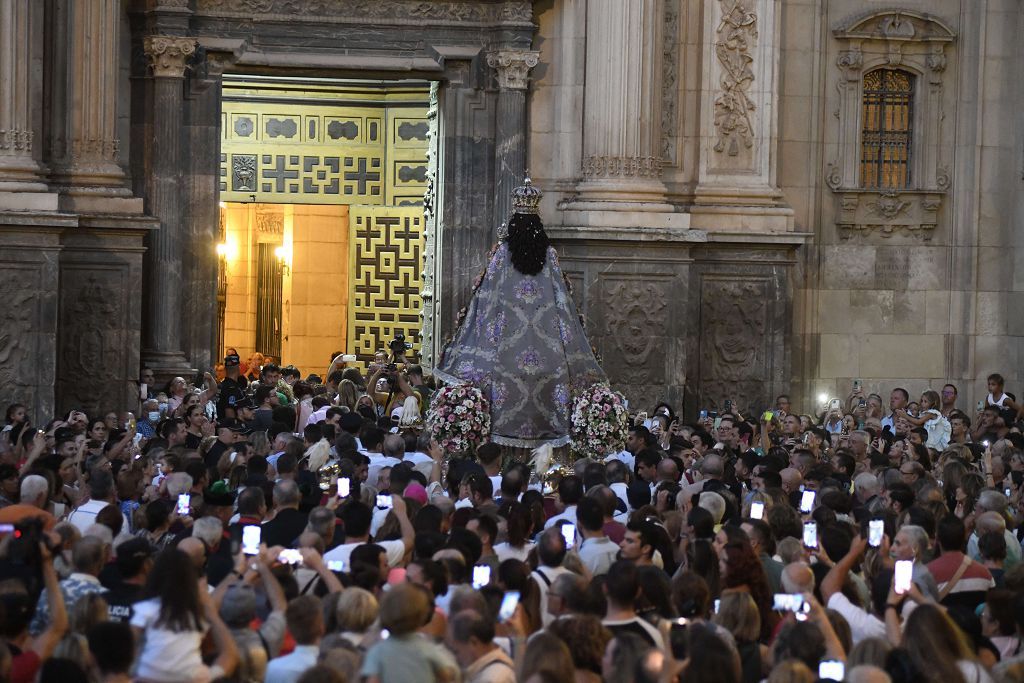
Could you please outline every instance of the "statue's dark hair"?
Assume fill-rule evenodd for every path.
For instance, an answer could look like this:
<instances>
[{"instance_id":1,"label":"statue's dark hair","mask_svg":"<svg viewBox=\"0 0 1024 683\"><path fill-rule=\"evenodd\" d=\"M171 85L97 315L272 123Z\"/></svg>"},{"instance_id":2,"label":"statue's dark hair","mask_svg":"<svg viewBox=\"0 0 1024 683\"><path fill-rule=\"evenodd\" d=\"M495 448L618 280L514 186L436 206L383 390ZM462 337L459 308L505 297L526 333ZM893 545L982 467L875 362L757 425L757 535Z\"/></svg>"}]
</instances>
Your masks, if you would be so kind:
<instances>
[{"instance_id":1,"label":"statue's dark hair","mask_svg":"<svg viewBox=\"0 0 1024 683\"><path fill-rule=\"evenodd\" d=\"M525 275L535 275L539 273L545 264L548 246L550 242L539 216L535 214L527 214L513 213L509 220L507 242L513 267L519 272Z\"/></svg>"}]
</instances>

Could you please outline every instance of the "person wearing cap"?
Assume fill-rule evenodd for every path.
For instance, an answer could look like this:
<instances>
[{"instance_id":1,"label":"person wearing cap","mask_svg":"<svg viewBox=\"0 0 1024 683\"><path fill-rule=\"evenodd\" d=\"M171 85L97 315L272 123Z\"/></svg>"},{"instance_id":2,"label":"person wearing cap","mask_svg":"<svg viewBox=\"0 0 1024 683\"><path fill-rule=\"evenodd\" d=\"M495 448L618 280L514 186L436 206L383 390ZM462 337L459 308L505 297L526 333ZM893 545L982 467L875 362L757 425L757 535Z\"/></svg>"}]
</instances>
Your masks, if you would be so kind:
<instances>
[{"instance_id":1,"label":"person wearing cap","mask_svg":"<svg viewBox=\"0 0 1024 683\"><path fill-rule=\"evenodd\" d=\"M237 353L229 353L224 360L225 379L219 384L219 395L217 403L217 412L220 419L224 419L237 416L235 410L235 404L246 396L245 389L247 383L240 373L240 360Z\"/></svg>"},{"instance_id":2,"label":"person wearing cap","mask_svg":"<svg viewBox=\"0 0 1024 683\"><path fill-rule=\"evenodd\" d=\"M205 455L204 461L211 474L211 478L217 477L217 465L222 455L229 450L235 443L246 441L246 437L254 430L235 418L226 418L217 423L217 439Z\"/></svg>"},{"instance_id":3,"label":"person wearing cap","mask_svg":"<svg viewBox=\"0 0 1024 683\"><path fill-rule=\"evenodd\" d=\"M144 586L153 564L152 558L157 549L146 539L141 537L132 537L115 547L116 558L115 563L119 576L118 580L105 583L108 592L105 596L108 606L108 615L110 620L129 624L132 614L132 605L144 599Z\"/></svg>"}]
</instances>

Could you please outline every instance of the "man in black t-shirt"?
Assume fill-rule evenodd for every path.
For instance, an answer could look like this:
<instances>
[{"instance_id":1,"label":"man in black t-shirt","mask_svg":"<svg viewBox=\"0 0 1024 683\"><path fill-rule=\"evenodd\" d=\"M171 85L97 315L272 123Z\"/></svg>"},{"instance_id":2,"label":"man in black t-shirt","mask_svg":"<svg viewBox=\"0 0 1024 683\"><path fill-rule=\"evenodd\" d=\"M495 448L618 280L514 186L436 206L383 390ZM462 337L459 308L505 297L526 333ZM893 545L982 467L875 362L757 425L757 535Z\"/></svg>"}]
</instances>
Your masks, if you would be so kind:
<instances>
[{"instance_id":1,"label":"man in black t-shirt","mask_svg":"<svg viewBox=\"0 0 1024 683\"><path fill-rule=\"evenodd\" d=\"M152 557L156 550L145 538L132 538L117 546L115 563L120 575L119 581L105 586L109 592L105 595L108 605L108 614L111 621L129 623L132 616L132 605L142 600L145 583L153 564Z\"/></svg>"},{"instance_id":2,"label":"man in black t-shirt","mask_svg":"<svg viewBox=\"0 0 1024 683\"><path fill-rule=\"evenodd\" d=\"M223 420L230 417L236 417L234 405L246 397L244 378L240 377L240 360L238 354L229 354L224 358L225 372L225 378L219 385L219 394L217 402L217 411L219 419Z\"/></svg>"}]
</instances>

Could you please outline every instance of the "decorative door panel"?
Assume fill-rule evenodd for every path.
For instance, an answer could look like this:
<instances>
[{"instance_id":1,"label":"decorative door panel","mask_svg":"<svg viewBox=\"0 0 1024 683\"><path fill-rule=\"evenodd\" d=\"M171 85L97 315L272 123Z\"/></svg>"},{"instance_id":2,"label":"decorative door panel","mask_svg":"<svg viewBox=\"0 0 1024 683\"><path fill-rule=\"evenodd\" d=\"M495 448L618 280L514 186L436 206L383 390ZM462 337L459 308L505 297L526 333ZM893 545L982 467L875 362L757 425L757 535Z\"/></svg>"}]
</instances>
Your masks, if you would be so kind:
<instances>
[{"instance_id":1,"label":"decorative door panel","mask_svg":"<svg viewBox=\"0 0 1024 683\"><path fill-rule=\"evenodd\" d=\"M394 207L352 206L350 213L350 284L348 338L347 352L357 354L360 360L370 362L377 350L384 349L397 331L403 333L415 352L419 353L421 342L421 273L423 266L424 216L422 207Z\"/></svg>"}]
</instances>

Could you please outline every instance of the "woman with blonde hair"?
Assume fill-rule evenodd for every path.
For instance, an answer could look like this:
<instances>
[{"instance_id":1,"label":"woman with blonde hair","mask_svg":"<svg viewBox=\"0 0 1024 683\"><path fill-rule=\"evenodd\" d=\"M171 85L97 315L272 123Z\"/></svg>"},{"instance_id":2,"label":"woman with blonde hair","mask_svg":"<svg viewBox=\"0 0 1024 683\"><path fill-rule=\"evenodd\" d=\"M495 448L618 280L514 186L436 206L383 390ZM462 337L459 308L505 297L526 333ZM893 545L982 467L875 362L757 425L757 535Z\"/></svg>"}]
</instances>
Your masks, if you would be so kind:
<instances>
[{"instance_id":1,"label":"woman with blonde hair","mask_svg":"<svg viewBox=\"0 0 1024 683\"><path fill-rule=\"evenodd\" d=\"M343 379L338 387L338 395L336 401L336 405L348 408L350 411L354 411L360 393L356 384L351 379Z\"/></svg>"},{"instance_id":2,"label":"woman with blonde hair","mask_svg":"<svg viewBox=\"0 0 1024 683\"><path fill-rule=\"evenodd\" d=\"M741 592L723 593L720 599L717 613L713 615L712 621L730 632L734 639L741 663L743 683L756 683L762 679L764 671L763 664L767 657L767 648L759 644L761 625L760 613L756 604L749 593Z\"/></svg>"},{"instance_id":3,"label":"woman with blonde hair","mask_svg":"<svg viewBox=\"0 0 1024 683\"><path fill-rule=\"evenodd\" d=\"M362 645L368 632L378 617L379 607L376 597L367 590L357 587L350 587L342 592L337 600L335 615L340 636L348 642L357 647Z\"/></svg>"}]
</instances>

